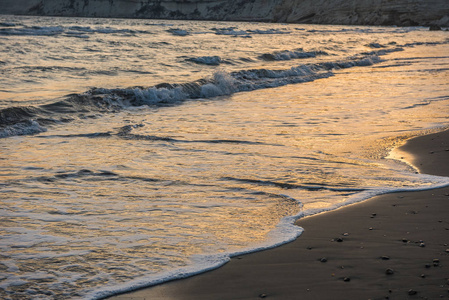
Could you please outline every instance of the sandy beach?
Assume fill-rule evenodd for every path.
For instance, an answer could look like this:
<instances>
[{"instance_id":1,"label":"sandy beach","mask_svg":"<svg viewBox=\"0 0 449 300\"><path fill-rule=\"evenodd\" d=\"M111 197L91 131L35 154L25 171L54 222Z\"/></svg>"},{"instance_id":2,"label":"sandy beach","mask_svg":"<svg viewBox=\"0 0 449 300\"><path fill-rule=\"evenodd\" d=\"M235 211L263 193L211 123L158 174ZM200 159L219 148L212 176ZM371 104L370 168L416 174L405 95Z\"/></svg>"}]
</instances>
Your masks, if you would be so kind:
<instances>
[{"instance_id":1,"label":"sandy beach","mask_svg":"<svg viewBox=\"0 0 449 300\"><path fill-rule=\"evenodd\" d=\"M277 248L234 258L227 264L219 269L186 279L176 281L109 298L114 300L148 299L365 299L449 299L449 187L427 191L396 193L379 196L359 204L352 205L335 211L299 220L297 224L306 230L296 241ZM412 139L399 149L404 151L404 158L415 165L423 173L445 176L449 175L449 130Z\"/></svg>"}]
</instances>

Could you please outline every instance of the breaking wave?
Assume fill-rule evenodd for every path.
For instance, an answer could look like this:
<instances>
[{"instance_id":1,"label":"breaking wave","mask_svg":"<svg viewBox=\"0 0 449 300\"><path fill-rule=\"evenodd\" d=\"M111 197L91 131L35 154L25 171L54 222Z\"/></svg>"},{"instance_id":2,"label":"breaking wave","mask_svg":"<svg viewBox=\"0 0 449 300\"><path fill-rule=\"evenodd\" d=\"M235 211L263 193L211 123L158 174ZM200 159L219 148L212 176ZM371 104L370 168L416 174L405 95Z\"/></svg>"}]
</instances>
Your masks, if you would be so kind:
<instances>
[{"instance_id":1,"label":"breaking wave","mask_svg":"<svg viewBox=\"0 0 449 300\"><path fill-rule=\"evenodd\" d=\"M215 65L219 65L223 62L222 59L218 56L203 56L201 57L196 57L185 59L188 61L190 61L199 64L212 65L217 66Z\"/></svg>"},{"instance_id":2,"label":"breaking wave","mask_svg":"<svg viewBox=\"0 0 449 300\"><path fill-rule=\"evenodd\" d=\"M215 31L216 36L217 35L221 35L240 36L249 36L252 34L288 34L292 33L289 31L285 31L278 29L258 30L237 30L236 31L237 27L227 27L225 28L213 28L210 30Z\"/></svg>"},{"instance_id":3,"label":"breaking wave","mask_svg":"<svg viewBox=\"0 0 449 300\"><path fill-rule=\"evenodd\" d=\"M302 50L304 49L296 49L298 50L291 51L287 50L271 53L261 54L260 58L267 61L279 61L297 59L307 58L311 58L315 57L319 55L327 55L329 54L323 51L314 51L306 52Z\"/></svg>"},{"instance_id":4,"label":"breaking wave","mask_svg":"<svg viewBox=\"0 0 449 300\"><path fill-rule=\"evenodd\" d=\"M15 124L1 127L0 130L0 138L3 138L13 136L27 135L31 135L44 132L48 130L47 129L39 124L39 123L33 120L26 120L28 121L18 122Z\"/></svg>"},{"instance_id":5,"label":"breaking wave","mask_svg":"<svg viewBox=\"0 0 449 300\"><path fill-rule=\"evenodd\" d=\"M380 61L380 57L376 55L366 55L368 56L353 57L345 61L327 62L315 64L305 64L283 70L257 69L245 70L233 72L217 71L209 78L201 79L193 82L181 83L164 83L149 87L136 87L120 89L94 88L82 94L72 94L57 102L37 107L13 107L0 110L0 138L18 135L36 134L48 130L43 126L71 121L78 114L79 118L87 112L113 112L131 107L150 106L172 106L188 100L203 98L210 98L228 95L239 92L278 87L290 84L308 82L323 78L327 78L334 75L333 70L362 66L370 66Z\"/></svg>"},{"instance_id":6,"label":"breaking wave","mask_svg":"<svg viewBox=\"0 0 449 300\"><path fill-rule=\"evenodd\" d=\"M0 35L11 36L55 36L63 34L70 36L81 37L89 37L89 34L119 34L130 35L138 33L143 34L151 32L145 31L139 30L139 31L128 29L120 29L108 27L99 27L93 28L89 26L71 26L67 27L61 26L30 26L20 25L12 23L0 23Z\"/></svg>"},{"instance_id":7,"label":"breaking wave","mask_svg":"<svg viewBox=\"0 0 449 300\"><path fill-rule=\"evenodd\" d=\"M187 31L182 29L174 28L170 28L172 29L168 29L167 32L171 33L172 35L179 36L186 36L191 34Z\"/></svg>"}]
</instances>

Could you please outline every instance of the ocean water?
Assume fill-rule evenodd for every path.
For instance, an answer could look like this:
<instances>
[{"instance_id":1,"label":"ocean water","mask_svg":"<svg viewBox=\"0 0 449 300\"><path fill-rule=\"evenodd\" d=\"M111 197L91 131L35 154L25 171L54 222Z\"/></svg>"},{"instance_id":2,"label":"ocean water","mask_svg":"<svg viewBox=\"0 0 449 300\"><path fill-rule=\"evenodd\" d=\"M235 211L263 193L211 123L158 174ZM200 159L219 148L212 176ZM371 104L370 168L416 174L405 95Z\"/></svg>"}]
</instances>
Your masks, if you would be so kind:
<instances>
[{"instance_id":1,"label":"ocean water","mask_svg":"<svg viewBox=\"0 0 449 300\"><path fill-rule=\"evenodd\" d=\"M293 225L295 219L330 210L388 192L434 188L449 184L448 178L419 174L414 167L390 155L390 151L410 137L447 128L449 121L449 32L431 32L422 27L363 27L223 22L58 18L0 16L0 299L98 299L129 290L195 274L225 264L232 255L273 247L297 238L303 229Z\"/></svg>"}]
</instances>

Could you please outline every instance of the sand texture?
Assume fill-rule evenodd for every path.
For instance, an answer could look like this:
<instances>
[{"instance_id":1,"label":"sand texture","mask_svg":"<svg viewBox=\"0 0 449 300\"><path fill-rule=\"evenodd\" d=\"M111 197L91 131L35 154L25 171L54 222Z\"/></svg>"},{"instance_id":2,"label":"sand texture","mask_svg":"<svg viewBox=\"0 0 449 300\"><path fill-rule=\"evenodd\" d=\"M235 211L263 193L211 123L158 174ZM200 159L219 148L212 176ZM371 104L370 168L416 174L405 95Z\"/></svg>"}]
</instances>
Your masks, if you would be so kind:
<instances>
[{"instance_id":1,"label":"sand texture","mask_svg":"<svg viewBox=\"0 0 449 300\"><path fill-rule=\"evenodd\" d=\"M117 296L111 299L325 299L449 299L449 187L426 191L395 193L376 197L370 200L327 213L299 220L297 224L305 229L300 238L293 242L277 248L234 258L222 268L196 276ZM413 162L423 172L441 175L449 175L449 131L411 139L402 149L414 155Z\"/></svg>"}]
</instances>

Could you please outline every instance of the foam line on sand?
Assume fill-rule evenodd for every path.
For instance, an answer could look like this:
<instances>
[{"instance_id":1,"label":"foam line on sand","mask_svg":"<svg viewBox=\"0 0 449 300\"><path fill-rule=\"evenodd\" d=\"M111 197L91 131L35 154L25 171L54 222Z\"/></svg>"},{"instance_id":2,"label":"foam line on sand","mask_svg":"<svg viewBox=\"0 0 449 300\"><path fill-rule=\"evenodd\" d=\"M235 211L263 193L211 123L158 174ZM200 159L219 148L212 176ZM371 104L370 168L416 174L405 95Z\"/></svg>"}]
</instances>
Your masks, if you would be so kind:
<instances>
[{"instance_id":1,"label":"foam line on sand","mask_svg":"<svg viewBox=\"0 0 449 300\"><path fill-rule=\"evenodd\" d=\"M297 224L306 230L296 241L277 248L233 258L228 264L214 271L117 296L112 299L187 299L308 299L449 299L449 187L437 189L424 191L396 193L379 196L359 204L351 205L338 210L299 220ZM445 176L449 176L449 130L409 140L401 149L412 155L408 159L423 173Z\"/></svg>"}]
</instances>

